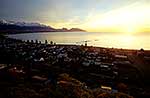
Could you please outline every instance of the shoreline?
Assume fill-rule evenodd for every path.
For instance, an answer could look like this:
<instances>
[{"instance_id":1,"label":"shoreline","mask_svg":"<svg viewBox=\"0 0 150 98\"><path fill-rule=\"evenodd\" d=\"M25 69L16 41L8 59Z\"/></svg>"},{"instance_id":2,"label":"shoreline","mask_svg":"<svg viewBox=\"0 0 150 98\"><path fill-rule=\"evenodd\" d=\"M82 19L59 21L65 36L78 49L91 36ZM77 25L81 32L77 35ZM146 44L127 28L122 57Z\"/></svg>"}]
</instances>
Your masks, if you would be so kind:
<instances>
[{"instance_id":1,"label":"shoreline","mask_svg":"<svg viewBox=\"0 0 150 98\"><path fill-rule=\"evenodd\" d=\"M106 49L115 49L120 50L133 51L138 51L144 48L138 49L133 49L127 48L123 48L111 47L113 48L109 47L105 47L95 46L90 45L92 46L87 45L87 47L92 47ZM56 43L56 45L65 46L85 46L82 44L83 45L73 44L67 44L61 43L63 44L60 43ZM27 40L23 40L9 37L7 35L3 35L6 37L12 39L19 40L25 42L27 42ZM28 40L29 42L33 41L34 44L36 40ZM37 40L41 42L41 44L45 44L45 42L43 42L39 40ZM144 51L150 51L150 49L144 49ZM27 34L25 33L20 33L23 34ZM50 41L47 43L50 44ZM39 33L41 33L40 31ZM53 42L53 41L52 40L52 42Z\"/></svg>"},{"instance_id":2,"label":"shoreline","mask_svg":"<svg viewBox=\"0 0 150 98\"><path fill-rule=\"evenodd\" d=\"M84 45L86 42L87 41L87 43L88 45L86 46L91 47L103 48L107 48L111 49L109 48L116 49L131 50L139 50L144 49L146 51L150 51L150 49L149 48L145 46L145 49L144 47L143 49L144 45L142 48L140 45L136 46L140 48L133 47L131 48L129 47L128 49L128 45L125 47L123 42L122 48L120 45L116 45L116 47L114 47L115 45L115 43L112 47L110 43L110 47L109 45L108 47L109 44L101 44L100 46L99 42L95 42L94 39L89 41L89 40L85 40L87 39L83 40L79 41L79 42L75 40L74 41L70 43L67 41L61 41L63 42L60 41L57 41L57 39L56 40L58 45ZM47 40L49 45L50 41L55 41L55 40L44 39L40 39L41 40L37 40L42 42L40 43L44 43L45 41L46 40ZM31 38L27 39L25 38L24 40L22 39L18 39L20 40L25 41L29 40L29 41L33 40ZM16 39L18 38L13 37L13 34L9 34L12 35L12 37L8 35L6 35L4 35L8 37L9 36L9 38L13 38ZM33 41L34 42L38 39L40 38L35 37ZM21 38L24 36L26 36L28 37L28 35L23 35L23 36L21 35ZM40 32L36 32L38 33L34 33L36 34L40 33L43 34ZM27 33L20 33L23 34L29 34ZM20 35L17 34L17 35L14 35L17 36L18 35L19 37ZM60 42L62 42L60 43L58 43L57 42ZM46 32L45 32L46 34L48 33ZM31 32L30 34L32 34Z\"/></svg>"}]
</instances>

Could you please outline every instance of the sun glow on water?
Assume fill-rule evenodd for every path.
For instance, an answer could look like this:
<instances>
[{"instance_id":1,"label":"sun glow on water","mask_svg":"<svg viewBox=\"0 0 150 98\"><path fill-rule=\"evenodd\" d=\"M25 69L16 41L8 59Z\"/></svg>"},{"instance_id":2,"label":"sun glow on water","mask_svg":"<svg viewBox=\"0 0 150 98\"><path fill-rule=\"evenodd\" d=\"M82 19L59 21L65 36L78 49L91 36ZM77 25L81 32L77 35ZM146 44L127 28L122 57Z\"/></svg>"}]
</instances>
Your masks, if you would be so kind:
<instances>
[{"instance_id":1,"label":"sun glow on water","mask_svg":"<svg viewBox=\"0 0 150 98\"><path fill-rule=\"evenodd\" d=\"M53 41L59 44L77 44L77 41L79 45L84 44L85 44L85 41L89 41L86 43L90 46L108 47L113 48L111 47L117 48L134 49L139 49L144 48L145 50L150 49L150 41L148 41L150 38L150 34L148 35L144 34L140 35L122 34L103 33L102 33L82 32L52 32L50 33L33 33L21 34L17 34L9 35L9 37L25 40L35 40L37 39L42 41L43 42L44 42L46 38L49 42L52 41Z\"/></svg>"}]
</instances>

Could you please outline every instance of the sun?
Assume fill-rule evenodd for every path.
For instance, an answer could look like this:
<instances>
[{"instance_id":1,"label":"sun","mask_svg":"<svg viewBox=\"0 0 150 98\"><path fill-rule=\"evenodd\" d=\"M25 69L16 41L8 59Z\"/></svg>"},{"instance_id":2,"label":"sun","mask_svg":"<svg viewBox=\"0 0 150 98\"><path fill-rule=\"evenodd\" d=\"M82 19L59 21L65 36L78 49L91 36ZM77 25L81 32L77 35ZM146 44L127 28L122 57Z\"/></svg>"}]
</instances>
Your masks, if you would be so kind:
<instances>
[{"instance_id":1,"label":"sun","mask_svg":"<svg viewBox=\"0 0 150 98\"><path fill-rule=\"evenodd\" d=\"M120 32L128 35L132 35L138 33L139 31L138 26L135 26L130 25L120 28Z\"/></svg>"},{"instance_id":2,"label":"sun","mask_svg":"<svg viewBox=\"0 0 150 98\"><path fill-rule=\"evenodd\" d=\"M129 34L133 34L137 32L135 28L130 28L130 27L126 29L125 33Z\"/></svg>"}]
</instances>

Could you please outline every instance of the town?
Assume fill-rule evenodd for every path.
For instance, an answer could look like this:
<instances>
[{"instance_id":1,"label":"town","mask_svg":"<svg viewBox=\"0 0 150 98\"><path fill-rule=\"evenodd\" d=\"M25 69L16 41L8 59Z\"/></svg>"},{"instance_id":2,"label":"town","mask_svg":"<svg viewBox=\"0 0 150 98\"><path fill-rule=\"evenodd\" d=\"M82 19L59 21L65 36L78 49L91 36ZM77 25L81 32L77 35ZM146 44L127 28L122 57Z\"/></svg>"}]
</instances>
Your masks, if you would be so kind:
<instances>
[{"instance_id":1,"label":"town","mask_svg":"<svg viewBox=\"0 0 150 98\"><path fill-rule=\"evenodd\" d=\"M82 88L89 90L94 90L98 89L106 93L110 94L114 94L120 92L125 93L123 94L128 94L136 98L143 96L149 96L150 87L149 83L150 78L149 76L150 66L149 68L150 62L150 52L143 49L137 50L120 49L99 47L87 46L87 44L83 45L60 45L53 42L48 42L46 39L44 44L37 40L24 41L8 38L1 35L0 42L0 90L1 92L0 97L4 97L6 94L9 98L11 96L15 96L19 98L17 94L21 94L14 91L20 90L23 92L23 88L32 84L32 88L36 88L36 90L40 89L47 85L56 90L58 85L63 86L63 91L67 86L68 88L66 89L73 89L74 84L76 86L82 86ZM72 96L71 90L66 95L68 96ZM56 98L53 93L50 98ZM7 92L12 92L11 94L7 94ZM46 98L44 97L37 97L40 98ZM95 97L98 98L104 98L102 97ZM19 86L17 89L16 86L16 85ZM129 96L124 98L130 98ZM88 98L93 98L91 97L85 97ZM81 96L77 98L82 98ZM20 87L21 89L18 89ZM21 85L25 86L20 86Z\"/></svg>"}]
</instances>

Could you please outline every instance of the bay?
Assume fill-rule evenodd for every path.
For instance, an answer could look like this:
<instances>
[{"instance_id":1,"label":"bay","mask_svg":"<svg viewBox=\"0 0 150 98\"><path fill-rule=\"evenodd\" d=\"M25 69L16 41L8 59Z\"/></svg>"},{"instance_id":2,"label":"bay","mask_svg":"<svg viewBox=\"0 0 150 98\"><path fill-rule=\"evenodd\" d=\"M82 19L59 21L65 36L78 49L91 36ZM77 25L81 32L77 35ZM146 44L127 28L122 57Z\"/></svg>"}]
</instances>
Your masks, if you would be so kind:
<instances>
[{"instance_id":1,"label":"bay","mask_svg":"<svg viewBox=\"0 0 150 98\"><path fill-rule=\"evenodd\" d=\"M30 40L36 40L40 41L44 43L46 39L48 42L52 41L56 43L57 44L65 44L82 45L84 45L86 41L88 46L93 46L115 48L132 49L140 49L142 48L146 50L150 50L150 34L140 34L135 35L127 34L109 33L104 33L96 32L98 33L92 32L44 32L40 33L30 33L16 34L12 34L6 35L11 38L20 39L25 41Z\"/></svg>"}]
</instances>

